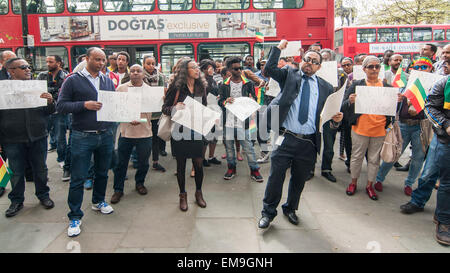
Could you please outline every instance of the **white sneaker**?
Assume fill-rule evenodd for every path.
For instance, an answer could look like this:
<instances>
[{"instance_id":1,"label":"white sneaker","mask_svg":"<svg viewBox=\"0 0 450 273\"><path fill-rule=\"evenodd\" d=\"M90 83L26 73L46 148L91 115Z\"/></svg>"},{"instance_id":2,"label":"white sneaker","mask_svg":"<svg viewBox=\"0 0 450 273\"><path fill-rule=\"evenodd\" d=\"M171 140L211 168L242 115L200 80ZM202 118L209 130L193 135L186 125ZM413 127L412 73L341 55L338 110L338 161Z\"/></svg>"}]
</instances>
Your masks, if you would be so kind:
<instances>
[{"instance_id":1,"label":"white sneaker","mask_svg":"<svg viewBox=\"0 0 450 273\"><path fill-rule=\"evenodd\" d=\"M114 211L112 207L107 203L104 201L97 204L93 204L92 206L92 209L95 211L99 211L104 214L109 214L113 212Z\"/></svg>"},{"instance_id":2,"label":"white sneaker","mask_svg":"<svg viewBox=\"0 0 450 273\"><path fill-rule=\"evenodd\" d=\"M270 156L270 152L265 152L267 153L261 153L261 155L259 159L257 159L257 163L264 163L268 161Z\"/></svg>"},{"instance_id":3,"label":"white sneaker","mask_svg":"<svg viewBox=\"0 0 450 273\"><path fill-rule=\"evenodd\" d=\"M69 237L73 237L79 235L81 232L80 226L81 226L82 221L80 220L70 220L68 231L68 235Z\"/></svg>"}]
</instances>

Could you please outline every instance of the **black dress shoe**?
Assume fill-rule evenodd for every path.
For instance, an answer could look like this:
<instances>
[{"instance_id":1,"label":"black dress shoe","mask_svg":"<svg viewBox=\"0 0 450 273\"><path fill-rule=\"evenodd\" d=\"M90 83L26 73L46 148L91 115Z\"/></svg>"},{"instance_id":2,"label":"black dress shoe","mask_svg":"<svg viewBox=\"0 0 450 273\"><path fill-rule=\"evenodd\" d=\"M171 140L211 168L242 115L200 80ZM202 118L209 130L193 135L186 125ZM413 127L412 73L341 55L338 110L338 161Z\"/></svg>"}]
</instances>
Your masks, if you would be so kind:
<instances>
[{"instance_id":1,"label":"black dress shoe","mask_svg":"<svg viewBox=\"0 0 450 273\"><path fill-rule=\"evenodd\" d=\"M405 204L400 206L401 212L405 214L412 214L417 212L421 212L424 211L424 208L421 208L411 202L409 202Z\"/></svg>"},{"instance_id":2,"label":"black dress shoe","mask_svg":"<svg viewBox=\"0 0 450 273\"><path fill-rule=\"evenodd\" d=\"M410 167L411 160L410 159L406 165L402 167L396 168L397 171L401 171L405 172L409 171L409 167Z\"/></svg>"},{"instance_id":3,"label":"black dress shoe","mask_svg":"<svg viewBox=\"0 0 450 273\"><path fill-rule=\"evenodd\" d=\"M47 198L40 201L40 202L46 209L50 209L54 207L54 202L49 198Z\"/></svg>"},{"instance_id":4,"label":"black dress shoe","mask_svg":"<svg viewBox=\"0 0 450 273\"><path fill-rule=\"evenodd\" d=\"M259 228L264 229L269 227L271 221L273 220L268 217L264 216L259 220L258 226Z\"/></svg>"},{"instance_id":5,"label":"black dress shoe","mask_svg":"<svg viewBox=\"0 0 450 273\"><path fill-rule=\"evenodd\" d=\"M299 221L298 222L298 218L295 213L296 212L291 212L287 213L283 212L285 216L287 216L290 223L295 224L293 225L298 225Z\"/></svg>"},{"instance_id":6,"label":"black dress shoe","mask_svg":"<svg viewBox=\"0 0 450 273\"><path fill-rule=\"evenodd\" d=\"M4 195L5 192L5 188L4 187L0 187L0 197Z\"/></svg>"},{"instance_id":7,"label":"black dress shoe","mask_svg":"<svg viewBox=\"0 0 450 273\"><path fill-rule=\"evenodd\" d=\"M211 166L209 162L207 161L209 160L203 159L203 166L206 167L210 167Z\"/></svg>"},{"instance_id":8,"label":"black dress shoe","mask_svg":"<svg viewBox=\"0 0 450 273\"><path fill-rule=\"evenodd\" d=\"M322 172L322 176L323 176L328 180L334 183L337 181L333 174L330 172Z\"/></svg>"},{"instance_id":9,"label":"black dress shoe","mask_svg":"<svg viewBox=\"0 0 450 273\"><path fill-rule=\"evenodd\" d=\"M23 203L12 203L6 212L5 211L5 216L8 217L12 217L16 215L23 207Z\"/></svg>"},{"instance_id":10,"label":"black dress shoe","mask_svg":"<svg viewBox=\"0 0 450 273\"><path fill-rule=\"evenodd\" d=\"M160 155L163 156L167 156L167 152L165 151L160 151Z\"/></svg>"}]
</instances>

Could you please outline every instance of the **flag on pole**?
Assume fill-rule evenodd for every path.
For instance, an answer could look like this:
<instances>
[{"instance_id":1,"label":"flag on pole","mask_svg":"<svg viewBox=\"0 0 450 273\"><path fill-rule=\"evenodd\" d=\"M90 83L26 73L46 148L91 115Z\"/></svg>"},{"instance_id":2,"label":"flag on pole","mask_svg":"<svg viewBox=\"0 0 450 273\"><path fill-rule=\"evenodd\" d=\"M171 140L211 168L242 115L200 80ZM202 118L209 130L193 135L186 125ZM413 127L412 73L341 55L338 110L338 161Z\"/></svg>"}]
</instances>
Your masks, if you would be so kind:
<instances>
[{"instance_id":1,"label":"flag on pole","mask_svg":"<svg viewBox=\"0 0 450 273\"><path fill-rule=\"evenodd\" d=\"M6 163L0 155L0 187L6 187L6 186L10 179L10 171L6 164Z\"/></svg>"},{"instance_id":2,"label":"flag on pole","mask_svg":"<svg viewBox=\"0 0 450 273\"><path fill-rule=\"evenodd\" d=\"M260 87L262 88L256 87L255 88L256 100L259 105L263 105L264 103L264 99L265 87Z\"/></svg>"},{"instance_id":3,"label":"flag on pole","mask_svg":"<svg viewBox=\"0 0 450 273\"><path fill-rule=\"evenodd\" d=\"M427 96L425 90L422 85L419 79L415 79L417 80L405 91L404 96L406 96L411 102L414 108L416 109L417 113L421 112L424 108L425 101Z\"/></svg>"},{"instance_id":4,"label":"flag on pole","mask_svg":"<svg viewBox=\"0 0 450 273\"><path fill-rule=\"evenodd\" d=\"M257 32L255 33L256 37L256 41L258 42L262 42L263 44L264 40L264 36L261 32Z\"/></svg>"},{"instance_id":5,"label":"flag on pole","mask_svg":"<svg viewBox=\"0 0 450 273\"><path fill-rule=\"evenodd\" d=\"M401 66L400 66L396 73L396 74L392 82L392 86L401 88L406 86L407 82L406 75Z\"/></svg>"}]
</instances>

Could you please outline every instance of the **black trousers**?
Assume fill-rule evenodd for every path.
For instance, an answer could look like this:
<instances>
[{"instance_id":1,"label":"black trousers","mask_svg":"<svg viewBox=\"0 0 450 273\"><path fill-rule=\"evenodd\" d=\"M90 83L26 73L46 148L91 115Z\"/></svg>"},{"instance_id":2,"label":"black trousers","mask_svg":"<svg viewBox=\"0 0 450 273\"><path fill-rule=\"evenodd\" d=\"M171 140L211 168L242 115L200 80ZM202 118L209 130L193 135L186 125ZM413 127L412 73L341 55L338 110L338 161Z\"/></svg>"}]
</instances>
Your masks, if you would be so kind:
<instances>
[{"instance_id":1,"label":"black trousers","mask_svg":"<svg viewBox=\"0 0 450 273\"><path fill-rule=\"evenodd\" d=\"M270 173L265 192L263 203L262 215L273 219L277 214L277 208L282 196L283 185L285 180L287 168L291 167L291 177L289 183L287 202L281 206L283 211L287 213L297 210L301 194L303 190L306 179L314 167L317 155L315 145L312 140L305 140L299 139L289 134L285 134L283 143L272 152Z\"/></svg>"},{"instance_id":2,"label":"black trousers","mask_svg":"<svg viewBox=\"0 0 450 273\"><path fill-rule=\"evenodd\" d=\"M322 167L321 165L322 172L331 172L332 168L332 162L334 155L334 147L336 136L338 130L336 129L332 129L330 126L330 120L323 125L323 143L324 149L323 147Z\"/></svg>"}]
</instances>

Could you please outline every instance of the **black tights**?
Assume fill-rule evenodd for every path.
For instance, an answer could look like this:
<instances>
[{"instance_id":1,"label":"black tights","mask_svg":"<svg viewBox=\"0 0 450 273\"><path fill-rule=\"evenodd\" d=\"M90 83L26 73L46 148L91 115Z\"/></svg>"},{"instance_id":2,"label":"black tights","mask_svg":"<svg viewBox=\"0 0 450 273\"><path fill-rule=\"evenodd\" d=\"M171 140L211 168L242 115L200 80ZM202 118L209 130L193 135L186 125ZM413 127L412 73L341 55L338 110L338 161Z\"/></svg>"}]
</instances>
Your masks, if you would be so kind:
<instances>
[{"instance_id":1,"label":"black tights","mask_svg":"<svg viewBox=\"0 0 450 273\"><path fill-rule=\"evenodd\" d=\"M187 158L181 157L176 157L177 165L177 178L179 186L180 192L180 193L184 193L186 192L185 187L185 178L186 164ZM194 167L195 175L196 190L201 190L203 179L203 158L199 157L201 158L193 158L192 161Z\"/></svg>"}]
</instances>

